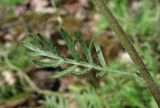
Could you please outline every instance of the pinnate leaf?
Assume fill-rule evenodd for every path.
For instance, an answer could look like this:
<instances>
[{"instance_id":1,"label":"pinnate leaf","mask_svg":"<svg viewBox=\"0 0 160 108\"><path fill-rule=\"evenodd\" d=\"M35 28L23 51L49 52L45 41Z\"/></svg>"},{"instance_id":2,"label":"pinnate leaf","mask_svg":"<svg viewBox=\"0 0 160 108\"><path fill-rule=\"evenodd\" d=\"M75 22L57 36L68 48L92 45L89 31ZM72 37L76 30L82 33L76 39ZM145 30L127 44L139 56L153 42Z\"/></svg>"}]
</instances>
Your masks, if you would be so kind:
<instances>
[{"instance_id":1,"label":"pinnate leaf","mask_svg":"<svg viewBox=\"0 0 160 108\"><path fill-rule=\"evenodd\" d=\"M58 72L55 74L49 77L49 79L56 79L64 76L73 72L76 68L76 66L71 66L73 67L70 67L60 72Z\"/></svg>"}]
</instances>

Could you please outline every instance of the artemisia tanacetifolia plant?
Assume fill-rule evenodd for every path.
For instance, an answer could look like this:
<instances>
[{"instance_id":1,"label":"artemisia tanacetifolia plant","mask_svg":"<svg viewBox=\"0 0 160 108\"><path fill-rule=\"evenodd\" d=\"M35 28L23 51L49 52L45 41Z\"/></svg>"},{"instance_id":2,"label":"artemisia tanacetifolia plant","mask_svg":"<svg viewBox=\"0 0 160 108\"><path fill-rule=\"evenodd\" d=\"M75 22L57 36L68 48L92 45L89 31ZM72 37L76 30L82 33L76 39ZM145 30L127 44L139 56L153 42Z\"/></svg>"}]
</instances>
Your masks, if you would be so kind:
<instances>
[{"instance_id":1,"label":"artemisia tanacetifolia plant","mask_svg":"<svg viewBox=\"0 0 160 108\"><path fill-rule=\"evenodd\" d=\"M107 72L113 73L120 74L124 76L129 76L136 77L140 79L145 81L146 84L150 90L158 105L160 108L160 91L142 60L141 58L135 49L132 43L127 35L119 24L115 17L114 17L109 9L106 5L104 1L105 0L95 0L95 5L98 6L98 7L101 12L105 17L111 26L111 27L118 37L121 43L127 52L128 52L139 71L138 76L137 73L133 73L121 71L109 68L107 65L100 47L96 40L91 41L90 45L88 47L87 45L80 35L81 34L76 32L72 33L66 32L65 30L61 28L60 32L72 56L72 59L67 58L60 54L58 51L56 46L42 35L38 33L35 35L30 34L30 36L31 40L28 40L23 43L26 48L30 50L29 53L32 56L38 56L50 58L51 60L48 61L44 60L33 60L35 64L36 64L43 67L51 67L55 68L65 64L69 64L69 67L60 72L58 72L52 76L49 77L54 79L62 77L65 75L69 74L78 75L82 75L87 73L92 72L92 70L96 71L96 77L101 76L105 74ZM81 60L81 56L76 49L76 43L78 42L82 48L84 55L85 53L86 61L82 59ZM92 48L95 48L99 64L95 64L92 57ZM71 38L71 35L76 38L75 39ZM47 51L46 49L47 46Z\"/></svg>"}]
</instances>

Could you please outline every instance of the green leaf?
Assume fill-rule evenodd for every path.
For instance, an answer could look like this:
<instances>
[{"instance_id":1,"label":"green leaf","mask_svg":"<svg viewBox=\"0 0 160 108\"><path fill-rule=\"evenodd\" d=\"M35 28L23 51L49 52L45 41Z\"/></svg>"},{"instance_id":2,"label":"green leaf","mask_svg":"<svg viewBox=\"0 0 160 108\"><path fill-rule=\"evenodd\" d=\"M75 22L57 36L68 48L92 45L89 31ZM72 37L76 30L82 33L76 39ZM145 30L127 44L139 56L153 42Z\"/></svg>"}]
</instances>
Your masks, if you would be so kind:
<instances>
[{"instance_id":1,"label":"green leaf","mask_svg":"<svg viewBox=\"0 0 160 108\"><path fill-rule=\"evenodd\" d=\"M40 101L44 106L46 108L69 108L69 103L68 99L67 99L62 95L60 94L56 96L55 95L53 96L46 96L44 100Z\"/></svg>"},{"instance_id":2,"label":"green leaf","mask_svg":"<svg viewBox=\"0 0 160 108\"><path fill-rule=\"evenodd\" d=\"M76 66L71 66L73 67L70 67L64 70L65 71L58 72L54 75L49 77L49 79L55 79L65 76L66 74L70 74L72 72L76 69Z\"/></svg>"},{"instance_id":3,"label":"green leaf","mask_svg":"<svg viewBox=\"0 0 160 108\"><path fill-rule=\"evenodd\" d=\"M107 71L102 71L98 73L97 72L96 77L102 77L106 72Z\"/></svg>"},{"instance_id":4,"label":"green leaf","mask_svg":"<svg viewBox=\"0 0 160 108\"><path fill-rule=\"evenodd\" d=\"M78 72L76 71L74 71L71 73L78 76L83 75L89 73L89 71L92 69L90 68L86 68L88 69L81 70Z\"/></svg>"},{"instance_id":5,"label":"green leaf","mask_svg":"<svg viewBox=\"0 0 160 108\"><path fill-rule=\"evenodd\" d=\"M40 39L44 45L45 45L54 53L58 54L57 48L44 36L39 33L37 33L37 35Z\"/></svg>"},{"instance_id":6,"label":"green leaf","mask_svg":"<svg viewBox=\"0 0 160 108\"><path fill-rule=\"evenodd\" d=\"M92 88L88 88L88 87L83 90L85 91L78 91L80 92L76 93L75 98L75 103L78 107L79 108L104 108L104 104L105 106L103 99L102 100L101 96L97 95L96 91Z\"/></svg>"},{"instance_id":7,"label":"green leaf","mask_svg":"<svg viewBox=\"0 0 160 108\"><path fill-rule=\"evenodd\" d=\"M32 51L32 52L29 53L33 56L42 56L58 59L56 58L60 58L61 57L48 51L41 50L41 49L26 41L24 41L23 44L24 47Z\"/></svg>"},{"instance_id":8,"label":"green leaf","mask_svg":"<svg viewBox=\"0 0 160 108\"><path fill-rule=\"evenodd\" d=\"M74 34L77 40L80 44L83 51L89 63L93 63L92 55L91 54L91 50L87 47L86 43L82 38L80 34L81 33L75 32Z\"/></svg>"},{"instance_id":9,"label":"green leaf","mask_svg":"<svg viewBox=\"0 0 160 108\"><path fill-rule=\"evenodd\" d=\"M24 47L32 51L38 52L40 49L38 47L27 41L24 41L23 44Z\"/></svg>"},{"instance_id":10,"label":"green leaf","mask_svg":"<svg viewBox=\"0 0 160 108\"><path fill-rule=\"evenodd\" d=\"M102 51L99 45L95 40L94 42L95 48L97 53L98 59L102 66L105 67L107 66L106 62L103 55Z\"/></svg>"},{"instance_id":11,"label":"green leaf","mask_svg":"<svg viewBox=\"0 0 160 108\"><path fill-rule=\"evenodd\" d=\"M106 72L118 74L125 76L129 76L136 77L140 79L138 75L133 73L120 71L119 70L115 70L108 68L100 47L97 43L96 41L92 40L92 41L89 46L89 48L87 45L78 32L72 33L72 35L75 35L76 39L80 44L86 57L87 61L88 62L84 62L80 61L79 55L75 48L75 41L73 41L68 33L63 29L61 29L61 34L71 53L73 57L73 59L69 59L64 57L56 52L57 51L51 42L45 38L45 37L38 33L37 34L38 37L33 36L35 35L30 34L30 38L31 37L33 41L25 41L23 42L23 46L29 50L29 54L32 56L34 56L45 57L54 59L54 61L35 60L34 62L38 65L44 67L57 67L64 64L75 65L73 66L68 68L61 72L59 72L49 78L55 79L56 78L63 77L64 75L72 73L72 74L77 75L82 75L90 72L91 69L95 69L97 73L96 76L101 76L105 74ZM99 62L102 66L94 64L92 57L91 51L93 46L95 47L97 54ZM75 71L76 67L77 66L82 67L81 71ZM44 46L44 47L47 46L48 48L48 50L46 50L42 48ZM42 47L41 46L39 45L42 45ZM56 51L52 51L55 50L56 50Z\"/></svg>"},{"instance_id":12,"label":"green leaf","mask_svg":"<svg viewBox=\"0 0 160 108\"><path fill-rule=\"evenodd\" d=\"M34 35L30 33L28 33L28 37L29 35L31 39L31 42L37 47L42 48L43 47L41 43L35 36L36 35Z\"/></svg>"},{"instance_id":13,"label":"green leaf","mask_svg":"<svg viewBox=\"0 0 160 108\"><path fill-rule=\"evenodd\" d=\"M95 39L92 39L89 45L89 49L92 50L93 46L94 48L94 43ZM90 51L90 52L91 52L92 51Z\"/></svg>"},{"instance_id":14,"label":"green leaf","mask_svg":"<svg viewBox=\"0 0 160 108\"><path fill-rule=\"evenodd\" d=\"M71 54L76 61L79 61L79 55L76 50L75 47L76 46L74 41L73 41L68 33L67 33L62 27L60 31L62 38L63 36L63 38L69 49L71 53Z\"/></svg>"},{"instance_id":15,"label":"green leaf","mask_svg":"<svg viewBox=\"0 0 160 108\"><path fill-rule=\"evenodd\" d=\"M46 67L51 67L55 68L59 66L64 64L66 62L64 60L52 61L44 61L34 60L33 62L39 66Z\"/></svg>"}]
</instances>

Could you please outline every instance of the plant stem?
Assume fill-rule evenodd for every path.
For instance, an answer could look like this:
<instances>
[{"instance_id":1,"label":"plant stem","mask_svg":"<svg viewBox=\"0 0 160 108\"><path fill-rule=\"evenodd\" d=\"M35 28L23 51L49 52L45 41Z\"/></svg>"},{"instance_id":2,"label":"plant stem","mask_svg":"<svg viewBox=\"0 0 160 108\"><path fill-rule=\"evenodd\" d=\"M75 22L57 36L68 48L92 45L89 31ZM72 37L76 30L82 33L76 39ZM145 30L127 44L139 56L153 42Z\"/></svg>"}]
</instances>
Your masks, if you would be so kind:
<instances>
[{"instance_id":1,"label":"plant stem","mask_svg":"<svg viewBox=\"0 0 160 108\"><path fill-rule=\"evenodd\" d=\"M135 77L143 81L137 74L132 72L131 74L131 72L127 72L119 70L112 69L106 66L107 67L102 67L98 65L86 63L87 62L78 62L74 60L69 59L65 59L65 62L69 64L80 66L92 69L98 70L98 71L106 73L107 72L118 74L125 76Z\"/></svg>"},{"instance_id":2,"label":"plant stem","mask_svg":"<svg viewBox=\"0 0 160 108\"><path fill-rule=\"evenodd\" d=\"M144 63L134 47L131 41L128 36L124 31L120 25L115 17L114 17L109 9L105 3L104 0L94 0L95 5L98 6L98 7L100 11L104 16L107 20L111 27L113 31L117 34L118 38L122 45L129 54L134 63L137 67L140 73L140 75L145 82L147 86L151 92L153 96L159 107L160 107L160 91L158 87L158 86L153 79Z\"/></svg>"}]
</instances>

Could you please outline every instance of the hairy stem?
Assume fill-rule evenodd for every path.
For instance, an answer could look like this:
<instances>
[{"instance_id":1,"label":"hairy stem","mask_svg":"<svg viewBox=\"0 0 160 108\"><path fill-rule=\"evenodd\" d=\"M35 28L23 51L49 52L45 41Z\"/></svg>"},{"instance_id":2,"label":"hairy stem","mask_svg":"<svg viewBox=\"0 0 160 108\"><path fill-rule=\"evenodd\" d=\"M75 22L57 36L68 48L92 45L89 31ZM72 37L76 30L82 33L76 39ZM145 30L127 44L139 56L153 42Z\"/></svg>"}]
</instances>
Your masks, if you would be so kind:
<instances>
[{"instance_id":1,"label":"hairy stem","mask_svg":"<svg viewBox=\"0 0 160 108\"><path fill-rule=\"evenodd\" d=\"M98 7L100 11L104 16L106 18L112 29L116 34L118 37L118 38L122 45L129 54L134 63L137 67L140 73L140 75L145 82L147 86L151 92L153 96L159 107L160 107L160 91L157 84L155 82L149 72L141 58L134 47L131 41L120 25L117 20L113 15L105 3L104 0L94 0L95 5L98 6Z\"/></svg>"}]
</instances>

